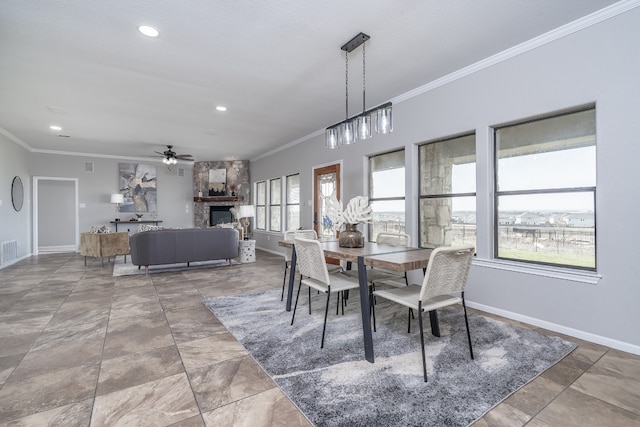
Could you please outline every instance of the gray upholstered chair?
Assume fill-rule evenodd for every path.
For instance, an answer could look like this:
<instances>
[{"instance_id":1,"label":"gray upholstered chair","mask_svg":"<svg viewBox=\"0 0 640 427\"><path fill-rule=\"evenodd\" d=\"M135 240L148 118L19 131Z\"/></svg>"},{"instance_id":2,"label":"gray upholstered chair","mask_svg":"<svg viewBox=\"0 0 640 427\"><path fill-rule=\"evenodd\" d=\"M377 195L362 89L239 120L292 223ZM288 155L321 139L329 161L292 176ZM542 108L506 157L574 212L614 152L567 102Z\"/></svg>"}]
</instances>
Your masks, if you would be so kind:
<instances>
[{"instance_id":1,"label":"gray upholstered chair","mask_svg":"<svg viewBox=\"0 0 640 427\"><path fill-rule=\"evenodd\" d=\"M471 359L474 359L464 295L466 285L474 252L474 247L470 246L464 247L441 247L434 250L431 256L422 285L413 285L385 290L377 290L373 292L374 296L380 297L407 307L418 310L423 365L424 381L427 382L426 360L424 342L423 319L423 313L451 305L461 303L463 310ZM409 316L408 321L410 326L411 317ZM374 325L375 323L375 310L374 312Z\"/></svg>"},{"instance_id":2,"label":"gray upholstered chair","mask_svg":"<svg viewBox=\"0 0 640 427\"><path fill-rule=\"evenodd\" d=\"M311 288L327 294L321 343L323 349L325 336L328 311L331 294L333 292L338 294L338 301L340 301L340 294L347 290L360 288L358 280L344 275L340 272L332 274L329 273L321 243L317 240L296 237L294 240L297 257L297 268L301 275L291 322L292 326L294 322L301 287L304 283L309 289L309 311L311 314Z\"/></svg>"}]
</instances>

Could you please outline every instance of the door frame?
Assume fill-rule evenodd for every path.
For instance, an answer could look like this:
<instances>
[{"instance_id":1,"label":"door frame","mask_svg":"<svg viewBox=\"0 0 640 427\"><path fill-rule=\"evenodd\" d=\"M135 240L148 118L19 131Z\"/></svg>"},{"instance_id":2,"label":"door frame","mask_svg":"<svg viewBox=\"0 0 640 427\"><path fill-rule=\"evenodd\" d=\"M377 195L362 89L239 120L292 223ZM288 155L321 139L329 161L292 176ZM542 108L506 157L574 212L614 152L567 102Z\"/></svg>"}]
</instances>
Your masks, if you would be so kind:
<instances>
[{"instance_id":1,"label":"door frame","mask_svg":"<svg viewBox=\"0 0 640 427\"><path fill-rule=\"evenodd\" d=\"M316 186L316 174L318 170L335 166L338 166L339 170L338 177L337 176L338 182L336 187L337 189L337 194L338 200L341 200L342 188L343 162L341 158L338 162L332 162L319 165L313 166L311 170L312 194L312 213L311 211L312 219L312 228L316 229L320 225L316 223L316 213L318 198Z\"/></svg>"},{"instance_id":2,"label":"door frame","mask_svg":"<svg viewBox=\"0 0 640 427\"><path fill-rule=\"evenodd\" d=\"M79 251L79 182L78 178L49 177L39 176L33 176L33 188L32 192L33 196L32 215L32 252L34 256L39 254L38 245L38 188L40 181L72 181L74 184L75 218L74 217L75 225L75 251Z\"/></svg>"}]
</instances>

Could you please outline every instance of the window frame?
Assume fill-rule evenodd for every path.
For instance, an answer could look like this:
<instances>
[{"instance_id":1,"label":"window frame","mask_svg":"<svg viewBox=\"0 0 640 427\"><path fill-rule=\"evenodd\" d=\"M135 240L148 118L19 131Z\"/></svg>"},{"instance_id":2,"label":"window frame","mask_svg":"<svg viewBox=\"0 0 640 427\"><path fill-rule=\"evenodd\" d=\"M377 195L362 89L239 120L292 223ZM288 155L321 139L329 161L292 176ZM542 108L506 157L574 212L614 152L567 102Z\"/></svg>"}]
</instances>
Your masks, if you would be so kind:
<instances>
[{"instance_id":1,"label":"window frame","mask_svg":"<svg viewBox=\"0 0 640 427\"><path fill-rule=\"evenodd\" d=\"M418 162L418 184L417 188L418 200L417 206L418 232L418 246L423 248L422 235L423 227L421 203L423 199L443 199L447 198L451 199L465 197L474 197L476 202L475 210L476 218L476 236L474 245L477 253L477 217L478 213L477 206L477 167L478 163L477 154L477 132L473 130L428 141L418 145L417 164ZM472 137L474 141L474 151L473 155L475 159L474 161L476 170L475 184L474 186L476 191L472 192L438 193L428 194L422 194L422 189L420 182L423 175L421 157L421 148L430 145L440 143L444 143L467 137ZM427 246L432 246L427 242ZM444 242L441 246L445 246Z\"/></svg>"},{"instance_id":2,"label":"window frame","mask_svg":"<svg viewBox=\"0 0 640 427\"><path fill-rule=\"evenodd\" d=\"M254 226L256 230L266 231L268 222L267 220L268 216L267 201L267 192L268 186L267 184L268 180L262 180L256 182L256 193L255 200L256 220ZM263 229L258 226L259 222L258 219L260 208L264 208L265 221L265 225ZM264 184L264 204L260 204L260 186Z\"/></svg>"},{"instance_id":3,"label":"window frame","mask_svg":"<svg viewBox=\"0 0 640 427\"><path fill-rule=\"evenodd\" d=\"M597 171L596 169L596 182L594 186L565 187L551 188L540 188L525 190L506 190L500 191L498 187L499 183L498 178L499 172L498 163L499 159L498 140L498 132L502 129L520 125L544 121L587 111L593 110L595 120L596 108L594 104L583 106L555 112L517 121L513 121L508 123L492 127L493 135L493 154L492 158L493 180L493 219L492 223L493 231L493 260L500 262L509 262L546 268L561 269L572 271L596 273L598 265L597 258ZM502 196L511 196L545 194L567 194L586 193L591 191L593 199L593 212L594 268L567 264L553 263L517 258L499 257L500 215L498 200ZM594 135L595 141L593 145L596 151L596 162L594 166L597 170L597 126Z\"/></svg>"},{"instance_id":4,"label":"window frame","mask_svg":"<svg viewBox=\"0 0 640 427\"><path fill-rule=\"evenodd\" d=\"M276 178L272 178L268 180L268 207L267 211L268 225L268 230L272 232L282 232L282 227L283 219L282 210L283 200L282 195L283 181L281 176ZM280 224L278 229L275 229L273 225L273 218L272 214L275 209L278 209L280 213ZM279 188L279 201L274 203L273 196L273 187L275 183Z\"/></svg>"},{"instance_id":5,"label":"window frame","mask_svg":"<svg viewBox=\"0 0 640 427\"><path fill-rule=\"evenodd\" d=\"M285 230L291 231L290 225L290 221L289 208L294 206L298 206L298 219L297 223L299 229L300 223L300 173L289 174L291 175L286 175L284 181L285 189L284 208ZM296 175L298 178L298 203L290 203L290 178L295 177Z\"/></svg>"},{"instance_id":6,"label":"window frame","mask_svg":"<svg viewBox=\"0 0 640 427\"><path fill-rule=\"evenodd\" d=\"M403 201L405 205L405 215L404 224L405 234L407 229L406 216L406 186L405 186L404 196L384 197L373 197L372 193L374 189L372 184L373 178L372 163L372 159L395 153L402 152L403 154L403 161L405 172L402 178L406 180L406 149L403 147L396 149L376 154L367 157L368 167L368 194L370 207L373 202L388 201ZM368 225L369 242L375 242L376 235L374 235L374 222Z\"/></svg>"}]
</instances>

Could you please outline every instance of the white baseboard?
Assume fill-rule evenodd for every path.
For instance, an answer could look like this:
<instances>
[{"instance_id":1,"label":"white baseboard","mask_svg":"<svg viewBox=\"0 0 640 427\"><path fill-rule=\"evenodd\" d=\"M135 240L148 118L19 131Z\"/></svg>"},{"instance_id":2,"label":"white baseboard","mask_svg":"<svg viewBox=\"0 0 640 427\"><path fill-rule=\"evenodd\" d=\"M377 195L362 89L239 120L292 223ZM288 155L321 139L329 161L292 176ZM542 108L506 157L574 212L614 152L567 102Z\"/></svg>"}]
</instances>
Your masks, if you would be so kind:
<instances>
[{"instance_id":1,"label":"white baseboard","mask_svg":"<svg viewBox=\"0 0 640 427\"><path fill-rule=\"evenodd\" d=\"M39 254L44 253L59 253L76 252L79 248L75 245L63 245L61 246L54 246L40 247L38 248L38 252Z\"/></svg>"},{"instance_id":2,"label":"white baseboard","mask_svg":"<svg viewBox=\"0 0 640 427\"><path fill-rule=\"evenodd\" d=\"M564 326L512 312L477 303L466 301L468 307L476 309L539 327L573 337L605 346L633 354L640 355L640 346L620 341L583 331Z\"/></svg>"},{"instance_id":3,"label":"white baseboard","mask_svg":"<svg viewBox=\"0 0 640 427\"><path fill-rule=\"evenodd\" d=\"M262 251L270 253L276 255L283 256L283 252L273 250L260 247L256 247L256 249L262 250Z\"/></svg>"},{"instance_id":4,"label":"white baseboard","mask_svg":"<svg viewBox=\"0 0 640 427\"><path fill-rule=\"evenodd\" d=\"M18 262L27 258L31 257L32 255L33 254L29 253L12 261L7 263L0 266L0 270L12 265Z\"/></svg>"}]
</instances>

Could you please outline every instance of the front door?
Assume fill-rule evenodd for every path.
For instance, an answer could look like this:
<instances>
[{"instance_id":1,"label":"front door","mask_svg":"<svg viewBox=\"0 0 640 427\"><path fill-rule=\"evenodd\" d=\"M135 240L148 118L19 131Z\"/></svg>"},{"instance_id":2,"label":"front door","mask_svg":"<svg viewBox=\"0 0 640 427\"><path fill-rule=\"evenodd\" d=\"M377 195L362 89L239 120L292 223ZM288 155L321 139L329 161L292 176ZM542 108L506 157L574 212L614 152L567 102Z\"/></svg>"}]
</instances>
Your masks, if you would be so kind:
<instances>
[{"instance_id":1,"label":"front door","mask_svg":"<svg viewBox=\"0 0 640 427\"><path fill-rule=\"evenodd\" d=\"M332 229L333 225L326 214L326 207L325 198L329 197L335 190L338 200L340 200L340 164L335 164L314 169L314 228L319 238L327 238L336 237L337 233ZM339 264L338 260L331 259L327 258L327 262L333 264Z\"/></svg>"}]
</instances>

